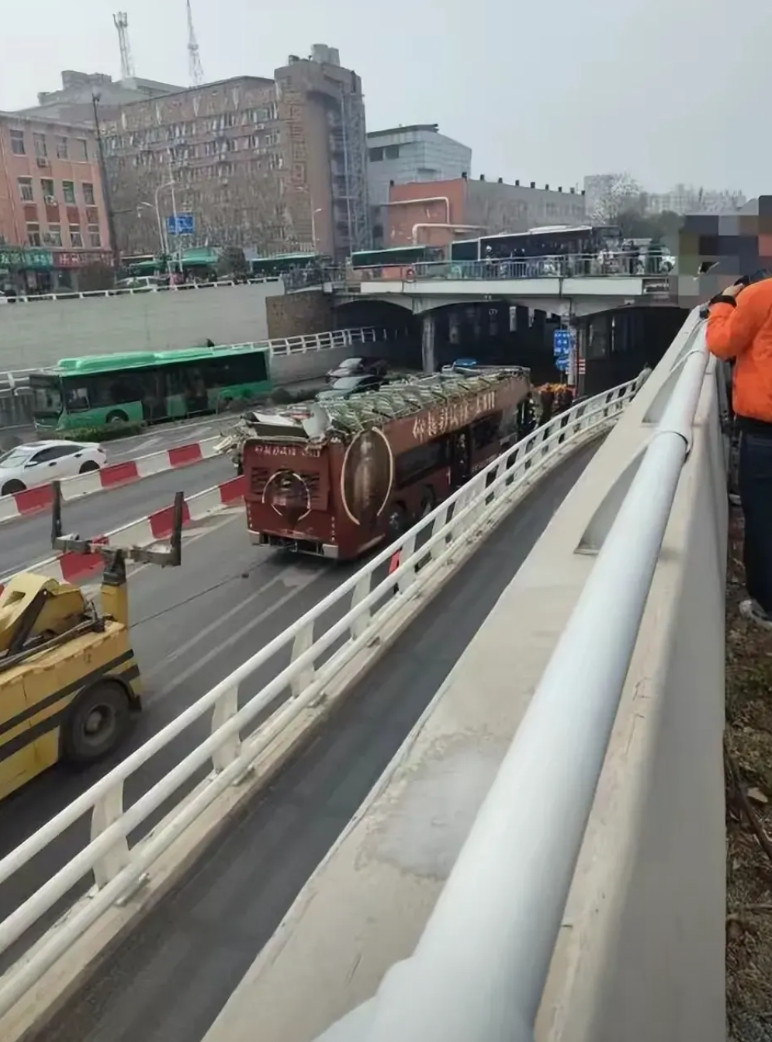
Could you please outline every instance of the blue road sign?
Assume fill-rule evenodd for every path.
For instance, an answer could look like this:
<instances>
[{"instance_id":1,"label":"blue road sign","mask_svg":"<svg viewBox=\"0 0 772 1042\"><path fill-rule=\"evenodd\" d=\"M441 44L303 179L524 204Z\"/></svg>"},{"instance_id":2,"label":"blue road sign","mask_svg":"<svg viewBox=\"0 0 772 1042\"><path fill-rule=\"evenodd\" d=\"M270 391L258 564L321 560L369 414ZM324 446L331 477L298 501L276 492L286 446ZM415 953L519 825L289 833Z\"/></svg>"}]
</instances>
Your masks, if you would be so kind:
<instances>
[{"instance_id":1,"label":"blue road sign","mask_svg":"<svg viewBox=\"0 0 772 1042\"><path fill-rule=\"evenodd\" d=\"M556 368L563 371L567 370L573 342L571 331L565 328L559 328L554 331L553 338L553 355Z\"/></svg>"},{"instance_id":2,"label":"blue road sign","mask_svg":"<svg viewBox=\"0 0 772 1042\"><path fill-rule=\"evenodd\" d=\"M195 221L193 213L178 213L178 214L167 217L167 230L169 234L176 235L190 235L194 234Z\"/></svg>"}]
</instances>

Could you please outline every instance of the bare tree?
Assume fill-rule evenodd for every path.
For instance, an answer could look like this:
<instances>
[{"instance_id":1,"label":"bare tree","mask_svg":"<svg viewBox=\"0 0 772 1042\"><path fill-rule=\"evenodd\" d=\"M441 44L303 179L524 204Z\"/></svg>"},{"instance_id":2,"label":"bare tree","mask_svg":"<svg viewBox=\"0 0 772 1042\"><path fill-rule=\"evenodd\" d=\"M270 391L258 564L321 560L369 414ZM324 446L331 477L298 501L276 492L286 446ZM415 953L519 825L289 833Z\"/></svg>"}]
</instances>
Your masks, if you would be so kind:
<instances>
[{"instance_id":1,"label":"bare tree","mask_svg":"<svg viewBox=\"0 0 772 1042\"><path fill-rule=\"evenodd\" d=\"M600 190L589 202L588 215L595 224L616 224L621 214L641 213L645 212L645 195L639 183L628 173L612 174L606 178Z\"/></svg>"}]
</instances>

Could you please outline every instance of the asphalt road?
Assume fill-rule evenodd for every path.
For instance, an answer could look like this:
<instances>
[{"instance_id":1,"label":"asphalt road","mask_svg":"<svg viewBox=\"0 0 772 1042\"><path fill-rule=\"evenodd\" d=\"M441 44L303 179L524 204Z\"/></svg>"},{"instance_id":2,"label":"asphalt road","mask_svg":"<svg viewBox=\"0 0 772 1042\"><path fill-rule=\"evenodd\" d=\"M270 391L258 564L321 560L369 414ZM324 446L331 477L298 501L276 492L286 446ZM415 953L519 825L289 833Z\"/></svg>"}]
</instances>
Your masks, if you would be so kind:
<instances>
[{"instance_id":1,"label":"asphalt road","mask_svg":"<svg viewBox=\"0 0 772 1042\"><path fill-rule=\"evenodd\" d=\"M175 493L180 490L190 495L231 479L236 473L227 457L219 456L190 466L164 472L121 487L103 491L63 505L63 526L67 532L76 532L85 538L101 535L171 504ZM47 558L53 553L50 544L51 520L48 512L44 511L0 524L0 577L16 572Z\"/></svg>"},{"instance_id":2,"label":"asphalt road","mask_svg":"<svg viewBox=\"0 0 772 1042\"><path fill-rule=\"evenodd\" d=\"M321 736L280 776L268 792L251 802L229 833L110 957L97 979L71 1000L39 1039L47 1042L199 1042L309 876L345 826L497 600L592 455L591 446L567 461L514 511L367 676ZM147 684L146 711L129 748L144 740L350 574L351 569L264 552L247 546L241 519L235 515L201 538L185 540L183 567L178 573L142 570L133 577L132 596L136 648ZM81 776L54 769L0 806L0 854L12 848L96 778L102 768ZM88 832L85 820L28 868L24 877L0 887L0 918L51 875ZM197 727L159 755L130 787L131 801L168 770L203 730ZM271 672L249 687L263 686Z\"/></svg>"}]
</instances>

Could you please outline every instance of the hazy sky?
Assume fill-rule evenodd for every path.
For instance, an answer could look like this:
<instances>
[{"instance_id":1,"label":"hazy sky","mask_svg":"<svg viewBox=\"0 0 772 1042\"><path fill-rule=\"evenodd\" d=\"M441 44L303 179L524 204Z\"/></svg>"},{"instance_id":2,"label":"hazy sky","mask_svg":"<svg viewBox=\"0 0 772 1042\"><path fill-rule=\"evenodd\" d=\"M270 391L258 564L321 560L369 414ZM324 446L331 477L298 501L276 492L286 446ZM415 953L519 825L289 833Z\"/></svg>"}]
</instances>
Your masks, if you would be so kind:
<instances>
[{"instance_id":1,"label":"hazy sky","mask_svg":"<svg viewBox=\"0 0 772 1042\"><path fill-rule=\"evenodd\" d=\"M750 196L771 190L772 135L764 124L769 85L769 50L772 39L772 4L767 0L748 0L734 9L717 0L363 0L193 0L194 14L204 73L211 80L242 74L269 75L292 53L306 57L315 41L339 47L342 62L363 76L369 129L418 122L438 122L442 131L473 147L474 174L567 186L579 183L585 174L627 169L650 190L663 191L680 181L710 188L740 188ZM17 0L0 0L0 108L9 109L35 104L37 91L58 88L61 68L120 75L118 42L111 12L125 8L137 75L187 85L185 0L35 0L28 8Z\"/></svg>"}]
</instances>

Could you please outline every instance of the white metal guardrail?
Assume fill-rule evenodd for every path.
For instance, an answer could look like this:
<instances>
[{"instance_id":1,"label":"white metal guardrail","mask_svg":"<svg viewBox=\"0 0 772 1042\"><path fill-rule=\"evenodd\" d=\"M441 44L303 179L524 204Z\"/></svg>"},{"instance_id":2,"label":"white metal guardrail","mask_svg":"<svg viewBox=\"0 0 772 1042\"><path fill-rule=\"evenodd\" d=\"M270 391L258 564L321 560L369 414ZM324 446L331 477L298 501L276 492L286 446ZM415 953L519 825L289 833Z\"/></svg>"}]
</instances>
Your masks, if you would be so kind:
<instances>
[{"instance_id":1,"label":"white metal guardrail","mask_svg":"<svg viewBox=\"0 0 772 1042\"><path fill-rule=\"evenodd\" d=\"M229 345L216 345L225 348L230 348L234 346L260 346L268 348L273 356L279 357L323 351L392 339L406 334L406 329L391 330L375 327L358 327L360 328L342 329L287 338L273 339L249 344ZM12 371L0 372L0 392L26 393L28 388L28 378L30 373L53 368L48 365L43 367Z\"/></svg>"},{"instance_id":2,"label":"white metal guardrail","mask_svg":"<svg viewBox=\"0 0 772 1042\"><path fill-rule=\"evenodd\" d=\"M690 447L693 421L704 382L708 358L703 323L698 323L675 366L683 366L660 421L572 613L412 956L389 969L374 997L327 1030L316 1042L505 1042L532 1042L535 1022L582 841L683 466Z\"/></svg>"},{"instance_id":3,"label":"white metal guardrail","mask_svg":"<svg viewBox=\"0 0 772 1042\"><path fill-rule=\"evenodd\" d=\"M92 876L96 889L0 978L0 1017L37 981L112 904L134 891L160 854L226 789L245 775L259 755L303 710L323 699L325 688L363 648L370 644L395 612L473 539L506 513L516 492L565 456L566 451L614 424L638 389L639 379L577 404L509 449L420 521L402 538L383 550L345 582L191 706L19 846L0 861L0 885L21 870L83 816L91 815L90 841L0 924L0 954L16 943L76 885ZM211 713L210 734L132 805L126 805L124 785L139 769L197 721ZM189 794L183 794L162 825L128 843L150 816L208 764L213 772ZM291 659L264 688L239 706L239 686L268 663L285 661L288 651ZM320 634L317 623L336 605L346 608L341 618ZM280 705L250 733L249 726L284 694ZM384 565L400 550L400 566L388 576Z\"/></svg>"},{"instance_id":4,"label":"white metal guardrail","mask_svg":"<svg viewBox=\"0 0 772 1042\"><path fill-rule=\"evenodd\" d=\"M67 291L45 294L20 294L12 298L0 297L0 305L13 306L20 304L34 304L62 300L76 300L98 298L142 295L150 293L173 293L222 288L226 287L281 282L281 276L267 276L260 278L251 278L237 281L227 279L205 282L186 283L175 285L161 285L129 287L115 287L102 290L78 291Z\"/></svg>"}]
</instances>

